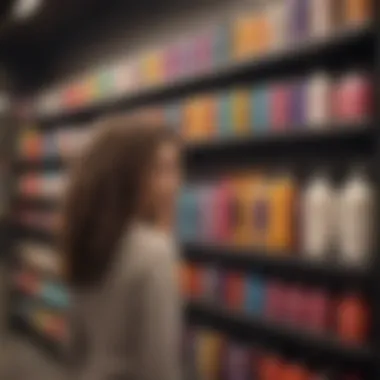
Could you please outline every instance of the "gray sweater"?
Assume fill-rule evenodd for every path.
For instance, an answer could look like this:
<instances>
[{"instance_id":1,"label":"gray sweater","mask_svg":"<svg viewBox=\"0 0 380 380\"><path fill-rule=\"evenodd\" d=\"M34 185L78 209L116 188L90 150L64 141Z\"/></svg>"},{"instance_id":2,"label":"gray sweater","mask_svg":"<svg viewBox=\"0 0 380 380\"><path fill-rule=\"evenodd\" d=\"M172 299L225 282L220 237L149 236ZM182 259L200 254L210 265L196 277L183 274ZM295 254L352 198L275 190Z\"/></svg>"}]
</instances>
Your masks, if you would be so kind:
<instances>
[{"instance_id":1,"label":"gray sweater","mask_svg":"<svg viewBox=\"0 0 380 380\"><path fill-rule=\"evenodd\" d=\"M70 371L69 378L73 380L180 380L180 303L176 273L176 248L169 236L145 225L134 225L123 239L116 259L104 282L96 289L74 294L70 318L69 359Z\"/></svg>"}]
</instances>

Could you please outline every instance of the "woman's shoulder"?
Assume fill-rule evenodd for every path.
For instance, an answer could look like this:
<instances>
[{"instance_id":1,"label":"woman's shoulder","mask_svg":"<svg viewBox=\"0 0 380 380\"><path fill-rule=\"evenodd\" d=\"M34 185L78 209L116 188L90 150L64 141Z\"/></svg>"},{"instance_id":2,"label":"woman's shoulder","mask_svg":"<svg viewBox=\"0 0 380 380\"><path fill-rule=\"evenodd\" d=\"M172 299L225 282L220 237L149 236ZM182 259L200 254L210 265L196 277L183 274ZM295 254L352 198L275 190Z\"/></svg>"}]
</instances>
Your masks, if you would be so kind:
<instances>
[{"instance_id":1,"label":"woman's shoulder","mask_svg":"<svg viewBox=\"0 0 380 380\"><path fill-rule=\"evenodd\" d=\"M133 225L128 231L123 239L122 252L121 252L125 268L133 269L136 273L142 274L147 271L151 271L154 267L164 265L172 265L177 260L177 250L173 239L167 234L153 227L142 225Z\"/></svg>"}]
</instances>

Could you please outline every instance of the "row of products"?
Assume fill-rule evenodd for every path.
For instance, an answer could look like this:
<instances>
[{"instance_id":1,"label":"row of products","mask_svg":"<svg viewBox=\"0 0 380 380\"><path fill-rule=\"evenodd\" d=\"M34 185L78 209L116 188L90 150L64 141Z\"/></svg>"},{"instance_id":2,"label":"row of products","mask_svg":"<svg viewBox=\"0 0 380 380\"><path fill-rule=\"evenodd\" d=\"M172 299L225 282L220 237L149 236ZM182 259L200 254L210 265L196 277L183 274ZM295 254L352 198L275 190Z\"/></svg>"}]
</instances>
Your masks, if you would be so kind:
<instances>
[{"instance_id":1,"label":"row of products","mask_svg":"<svg viewBox=\"0 0 380 380\"><path fill-rule=\"evenodd\" d=\"M334 32L347 27L363 25L372 18L372 0L288 0L284 1L270 1L260 8L249 10L229 23L206 28L201 33L168 46L154 49L139 57L133 58L88 75L84 78L42 95L37 103L37 110L43 114L50 114L60 110L79 107L103 99L183 78L209 72L239 60L266 55L274 51L290 49L299 42L309 42L324 37L333 36Z\"/></svg>"},{"instance_id":2,"label":"row of products","mask_svg":"<svg viewBox=\"0 0 380 380\"><path fill-rule=\"evenodd\" d=\"M186 298L206 300L212 304L219 304L229 309L240 313L262 318L277 324L286 325L323 334L334 334L346 343L355 344L362 344L367 341L370 325L368 304L362 296L353 292L349 292L342 295L334 295L322 288L306 286L263 277L258 275L231 271L225 271L212 267L189 264L183 264L181 271L181 283L183 294Z\"/></svg>"},{"instance_id":3,"label":"row of products","mask_svg":"<svg viewBox=\"0 0 380 380\"><path fill-rule=\"evenodd\" d=\"M48 245L44 245L40 243L36 243L31 241L20 243L16 249L22 267L33 272L43 274L52 277L57 278L61 278L63 274L63 264L62 257Z\"/></svg>"},{"instance_id":4,"label":"row of products","mask_svg":"<svg viewBox=\"0 0 380 380\"><path fill-rule=\"evenodd\" d=\"M65 319L61 313L55 312L48 308L44 308L39 305L39 303L32 300L20 300L16 306L15 312L17 316L23 319L35 329L50 340L52 340L63 345L67 337L67 324Z\"/></svg>"},{"instance_id":5,"label":"row of products","mask_svg":"<svg viewBox=\"0 0 380 380\"><path fill-rule=\"evenodd\" d=\"M41 231L44 231L53 235L59 230L61 221L61 216L58 212L54 211L44 211L46 210L38 211L24 209L14 214L15 222L21 226L28 228L37 229Z\"/></svg>"},{"instance_id":6,"label":"row of products","mask_svg":"<svg viewBox=\"0 0 380 380\"><path fill-rule=\"evenodd\" d=\"M221 136L256 134L305 128L330 128L335 124L354 123L362 123L370 117L372 112L372 87L368 77L364 75L352 73L334 81L321 72L306 79L291 80L287 82L258 85L251 89L247 88L235 90L229 92L198 96L188 100L178 107L177 121L170 112L164 115L175 125L181 126L183 138L192 140ZM170 109L166 112L176 111Z\"/></svg>"},{"instance_id":7,"label":"row of products","mask_svg":"<svg viewBox=\"0 0 380 380\"><path fill-rule=\"evenodd\" d=\"M43 197L55 199L59 199L63 196L67 183L68 178L66 174L61 172L46 172L42 174L31 174L23 175L19 180L17 184L17 192L28 197Z\"/></svg>"},{"instance_id":8,"label":"row of products","mask_svg":"<svg viewBox=\"0 0 380 380\"><path fill-rule=\"evenodd\" d=\"M34 298L43 301L44 304L53 308L62 309L67 309L69 306L69 296L67 288L61 283L50 280L44 280L34 274L34 273L26 271L20 271L14 275L13 281L15 285L21 292Z\"/></svg>"},{"instance_id":9,"label":"row of products","mask_svg":"<svg viewBox=\"0 0 380 380\"><path fill-rule=\"evenodd\" d=\"M89 128L72 128L68 127L66 128L62 128L56 131L42 133L36 129L24 129L20 136L18 144L18 153L20 157L25 157L30 159L55 157L58 155L63 158L71 158L77 156L90 142L92 135Z\"/></svg>"},{"instance_id":10,"label":"row of products","mask_svg":"<svg viewBox=\"0 0 380 380\"><path fill-rule=\"evenodd\" d=\"M329 128L346 123L362 125L372 115L372 87L368 76L352 73L334 81L325 74L318 73L306 79L273 84L256 86L251 89L246 88L236 89L228 92L196 96L181 103L170 104L163 108L151 108L137 111L161 120L176 128L185 139L192 140L229 136L238 136L268 132L278 132L288 130L298 130L302 128ZM26 129L21 135L19 143L19 156L33 159L59 156L65 158L73 157L83 150L93 137L92 128L62 128L58 131L43 133Z\"/></svg>"},{"instance_id":11,"label":"row of products","mask_svg":"<svg viewBox=\"0 0 380 380\"><path fill-rule=\"evenodd\" d=\"M276 353L266 351L258 347L254 347L235 341L224 335L215 331L193 327L187 327L184 336L184 357L185 379L192 380L286 380L359 380L363 378L356 374L345 374L337 373L328 369L318 371L307 366L304 362L291 360L283 357Z\"/></svg>"},{"instance_id":12,"label":"row of products","mask_svg":"<svg viewBox=\"0 0 380 380\"><path fill-rule=\"evenodd\" d=\"M363 169L355 168L339 187L335 187L330 178L322 173L311 176L302 188L290 174L281 174L268 176L258 172L245 173L227 178L218 182L199 185L189 185L183 189L178 206L177 234L182 242L201 242L207 244L231 245L238 248L255 248L262 249L269 254L277 257L289 255L295 251L301 251L305 258L313 260L335 260L344 265L360 266L368 264L372 250L374 226L374 190Z\"/></svg>"}]
</instances>

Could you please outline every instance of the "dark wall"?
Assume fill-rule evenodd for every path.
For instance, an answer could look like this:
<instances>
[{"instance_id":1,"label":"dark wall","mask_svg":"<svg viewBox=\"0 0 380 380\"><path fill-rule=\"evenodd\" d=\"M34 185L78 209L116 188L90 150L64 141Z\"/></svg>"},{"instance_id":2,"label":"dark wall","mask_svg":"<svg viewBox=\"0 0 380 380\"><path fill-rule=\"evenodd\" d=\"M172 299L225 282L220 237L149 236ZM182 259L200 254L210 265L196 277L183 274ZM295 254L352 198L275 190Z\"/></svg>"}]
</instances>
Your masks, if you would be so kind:
<instances>
[{"instance_id":1,"label":"dark wall","mask_svg":"<svg viewBox=\"0 0 380 380\"><path fill-rule=\"evenodd\" d=\"M39 83L39 88L46 88L63 83L87 72L134 55L148 48L164 45L169 42L201 30L204 27L211 26L217 21L223 21L256 2L251 0L174 0L150 1L140 0L139 5L132 5L127 1L122 2L104 11L99 19L85 21L80 31L71 31L68 24L67 38L61 41L55 46L50 63Z\"/></svg>"}]
</instances>

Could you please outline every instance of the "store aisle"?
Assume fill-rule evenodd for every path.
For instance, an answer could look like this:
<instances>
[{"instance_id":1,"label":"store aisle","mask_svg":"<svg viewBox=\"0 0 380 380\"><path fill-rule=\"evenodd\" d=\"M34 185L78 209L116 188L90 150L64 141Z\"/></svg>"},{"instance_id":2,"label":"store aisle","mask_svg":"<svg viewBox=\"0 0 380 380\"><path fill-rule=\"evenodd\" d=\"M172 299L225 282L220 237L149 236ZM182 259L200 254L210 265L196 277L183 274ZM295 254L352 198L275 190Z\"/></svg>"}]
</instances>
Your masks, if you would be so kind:
<instances>
[{"instance_id":1,"label":"store aisle","mask_svg":"<svg viewBox=\"0 0 380 380\"><path fill-rule=\"evenodd\" d=\"M43 351L28 341L18 337L13 337L7 345L4 354L1 354L0 369L0 380L60 380L65 378L63 371L59 364L51 358Z\"/></svg>"}]
</instances>

